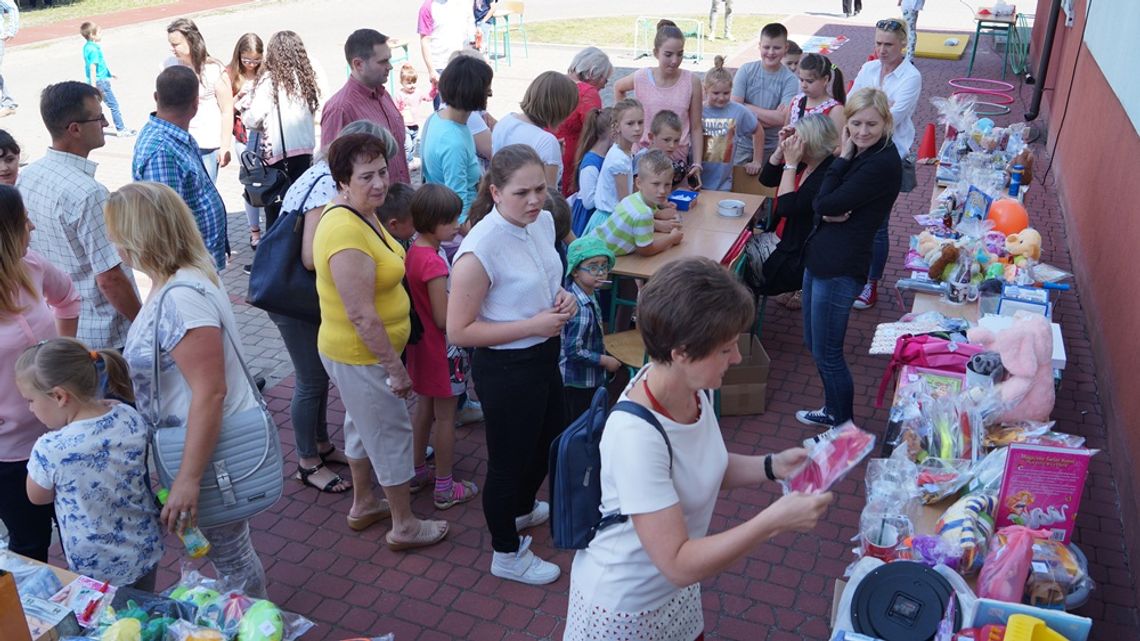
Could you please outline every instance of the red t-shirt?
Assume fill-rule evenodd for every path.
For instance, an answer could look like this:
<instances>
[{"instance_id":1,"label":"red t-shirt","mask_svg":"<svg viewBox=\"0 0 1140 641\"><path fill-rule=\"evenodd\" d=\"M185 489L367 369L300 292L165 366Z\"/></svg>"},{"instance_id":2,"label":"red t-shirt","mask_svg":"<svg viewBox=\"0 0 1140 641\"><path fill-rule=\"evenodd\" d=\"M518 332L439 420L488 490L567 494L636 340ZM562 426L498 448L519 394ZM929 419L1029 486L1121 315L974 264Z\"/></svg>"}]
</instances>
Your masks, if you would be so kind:
<instances>
[{"instance_id":1,"label":"red t-shirt","mask_svg":"<svg viewBox=\"0 0 1140 641\"><path fill-rule=\"evenodd\" d=\"M426 284L437 278L447 278L450 272L446 261L432 248L414 244L407 250L405 262L407 279L413 306L424 327L423 338L417 343L406 347L408 371L413 383L413 391L422 396L437 398L453 397L447 358L446 340L442 331L434 324L431 304Z\"/></svg>"},{"instance_id":2,"label":"red t-shirt","mask_svg":"<svg viewBox=\"0 0 1140 641\"><path fill-rule=\"evenodd\" d=\"M563 174L561 191L564 197L568 198L572 193L570 188L573 176L577 169L575 157L584 123L591 110L602 107L602 101L598 89L589 83L578 81L577 86L579 99L575 110L554 132L557 139L563 143Z\"/></svg>"}]
</instances>

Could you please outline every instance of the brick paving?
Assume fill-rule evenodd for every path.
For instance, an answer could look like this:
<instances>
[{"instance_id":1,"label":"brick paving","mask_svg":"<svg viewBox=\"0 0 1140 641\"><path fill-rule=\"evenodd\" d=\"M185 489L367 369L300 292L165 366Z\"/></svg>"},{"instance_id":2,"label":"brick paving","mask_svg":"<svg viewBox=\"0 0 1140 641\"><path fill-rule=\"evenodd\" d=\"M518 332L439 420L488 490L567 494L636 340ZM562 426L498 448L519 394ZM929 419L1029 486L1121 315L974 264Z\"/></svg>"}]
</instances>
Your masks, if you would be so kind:
<instances>
[{"instance_id":1,"label":"brick paving","mask_svg":"<svg viewBox=\"0 0 1140 641\"><path fill-rule=\"evenodd\" d=\"M305 639L341 639L394 632L398 641L448 639L507 639L560 638L566 607L571 554L551 551L547 530L534 530L536 552L562 566L564 577L550 586L534 587L500 581L487 573L491 548L478 501L437 514L427 493L416 497L413 506L417 514L450 519L452 532L444 543L413 554L392 553L382 545L385 523L359 534L348 529L344 519L351 501L347 495L326 495L287 480L285 497L271 510L253 519L254 541L269 574L271 599L319 624ZM849 552L863 502L860 470L837 486L838 499L816 531L808 535L778 537L702 586L708 638L782 640L827 638L833 584L853 557ZM1093 459L1075 539L1088 556L1098 588L1080 613L1095 620L1091 639L1131 639L1140 637L1134 579L1125 551L1116 490L1107 457ZM799 314L771 304L764 328L764 344L773 361L766 414L722 420L723 433L731 452L758 453L794 446L809 434L793 417L794 410L818 406L822 394L815 368L803 345ZM245 305L242 265L248 258L242 213L232 213L229 218L236 261L225 274L250 358L271 379L267 397L280 428L288 471L296 463L288 407L293 385L288 361L274 327L261 312ZM1089 446L1104 448L1106 441L1087 330L1092 325L1080 305L1080 291L1061 295L1054 316L1063 326L1068 362L1054 412L1058 429L1087 437ZM863 426L878 431L886 423L887 411L873 409L873 399L885 361L865 354L876 323L895 319L902 311L888 298L871 311L853 313L846 347L858 390L856 413ZM1026 202L1050 263L1072 271L1055 185L1037 182ZM892 256L887 280L902 276L901 257L915 225L909 215L926 210L934 169L920 166L918 189L900 198L892 216ZM797 17L788 22L792 33L842 34L853 39L832 58L852 78L869 51L870 28L825 24L821 18ZM778 496L774 488L740 489L720 497L711 530L723 530L756 513ZM484 479L486 464L482 425L457 429L456 468L464 478ZM948 94L947 80L964 74L967 61L919 60L926 97ZM998 77L1000 61L987 38L980 46L976 70L979 77ZM181 560L177 541L170 540L158 585L173 583ZM923 99L916 118L919 133L935 117L931 104ZM344 407L335 399L330 407L329 425L341 425ZM1038 143L1040 176L1049 159ZM1017 97L1026 104L1031 92L1025 87ZM1009 116L995 119L1000 125L1015 121ZM1014 118L1020 118L1021 104L1014 104Z\"/></svg>"}]
</instances>

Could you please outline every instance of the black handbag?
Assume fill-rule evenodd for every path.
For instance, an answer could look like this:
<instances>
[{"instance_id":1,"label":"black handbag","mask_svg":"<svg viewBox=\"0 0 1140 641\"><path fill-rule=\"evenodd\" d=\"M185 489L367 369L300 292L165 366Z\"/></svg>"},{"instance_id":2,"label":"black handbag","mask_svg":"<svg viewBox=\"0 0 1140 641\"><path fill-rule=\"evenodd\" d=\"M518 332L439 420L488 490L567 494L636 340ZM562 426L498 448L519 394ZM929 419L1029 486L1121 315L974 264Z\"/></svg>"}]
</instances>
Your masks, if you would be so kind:
<instances>
[{"instance_id":1,"label":"black handbag","mask_svg":"<svg viewBox=\"0 0 1140 641\"><path fill-rule=\"evenodd\" d=\"M322 174L313 181L295 210L283 212L281 216L262 238L254 255L247 294L247 302L251 305L266 311L318 324L321 320L315 273L304 266L301 259L304 226L305 206L313 189L327 174Z\"/></svg>"},{"instance_id":2,"label":"black handbag","mask_svg":"<svg viewBox=\"0 0 1140 641\"><path fill-rule=\"evenodd\" d=\"M285 171L269 166L262 157L260 149L260 136L255 133L249 136L250 143L240 157L239 181L243 186L243 197L252 207L264 207L281 203L291 184L291 180ZM276 106L283 150L285 146L285 141L279 102Z\"/></svg>"}]
</instances>

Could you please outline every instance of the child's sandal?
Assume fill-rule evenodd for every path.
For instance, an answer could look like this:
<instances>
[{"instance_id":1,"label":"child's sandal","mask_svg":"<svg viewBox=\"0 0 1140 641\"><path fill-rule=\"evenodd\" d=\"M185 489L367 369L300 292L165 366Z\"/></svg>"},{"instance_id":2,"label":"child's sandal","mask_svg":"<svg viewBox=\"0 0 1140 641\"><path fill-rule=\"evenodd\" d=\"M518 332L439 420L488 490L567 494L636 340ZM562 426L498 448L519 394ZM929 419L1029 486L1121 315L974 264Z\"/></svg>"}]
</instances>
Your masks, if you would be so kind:
<instances>
[{"instance_id":1,"label":"child's sandal","mask_svg":"<svg viewBox=\"0 0 1140 641\"><path fill-rule=\"evenodd\" d=\"M449 493L434 492L434 504L437 509L444 510L448 509L458 504L467 502L475 498L478 492L476 485L471 481L454 481Z\"/></svg>"},{"instance_id":2,"label":"child's sandal","mask_svg":"<svg viewBox=\"0 0 1140 641\"><path fill-rule=\"evenodd\" d=\"M418 493L430 485L434 484L435 480L434 474L431 468L428 468L423 474L416 474L410 482L410 486L409 488L411 493Z\"/></svg>"}]
</instances>

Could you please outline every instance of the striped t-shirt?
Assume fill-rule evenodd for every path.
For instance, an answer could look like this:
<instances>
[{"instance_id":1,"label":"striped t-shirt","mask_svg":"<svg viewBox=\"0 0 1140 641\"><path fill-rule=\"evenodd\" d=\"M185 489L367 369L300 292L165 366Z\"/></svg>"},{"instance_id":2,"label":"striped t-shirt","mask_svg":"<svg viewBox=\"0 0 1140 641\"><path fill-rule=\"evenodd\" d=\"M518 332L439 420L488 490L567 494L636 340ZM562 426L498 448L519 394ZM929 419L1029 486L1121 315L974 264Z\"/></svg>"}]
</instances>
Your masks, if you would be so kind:
<instances>
[{"instance_id":1,"label":"striped t-shirt","mask_svg":"<svg viewBox=\"0 0 1140 641\"><path fill-rule=\"evenodd\" d=\"M621 201L612 213L594 232L616 256L626 255L634 252L637 247L649 246L653 242L654 222L654 209L646 203L640 192L635 192Z\"/></svg>"}]
</instances>

